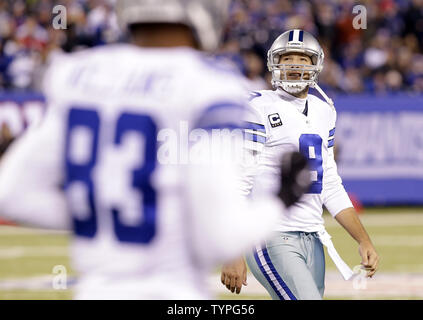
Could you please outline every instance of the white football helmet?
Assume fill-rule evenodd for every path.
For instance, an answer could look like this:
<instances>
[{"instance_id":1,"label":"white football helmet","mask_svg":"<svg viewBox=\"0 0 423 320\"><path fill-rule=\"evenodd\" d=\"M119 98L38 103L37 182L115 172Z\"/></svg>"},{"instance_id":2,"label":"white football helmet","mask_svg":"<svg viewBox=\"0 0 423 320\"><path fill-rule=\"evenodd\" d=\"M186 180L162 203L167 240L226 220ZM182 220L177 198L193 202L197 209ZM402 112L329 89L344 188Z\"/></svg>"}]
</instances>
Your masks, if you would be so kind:
<instances>
[{"instance_id":1,"label":"white football helmet","mask_svg":"<svg viewBox=\"0 0 423 320\"><path fill-rule=\"evenodd\" d=\"M200 47L204 50L211 51L216 49L220 42L222 32L228 15L229 6L230 0L118 0L116 4L117 17L120 24L124 29L131 24L146 23L180 23L189 26L193 30Z\"/></svg>"},{"instance_id":2,"label":"white football helmet","mask_svg":"<svg viewBox=\"0 0 423 320\"><path fill-rule=\"evenodd\" d=\"M320 45L313 35L307 32L299 29L293 29L282 33L273 43L268 52L267 63L269 71L272 73L272 84L274 88L280 87L284 90L290 93L297 93L303 91L307 86L316 88L328 103L334 108L333 102L323 91L317 84L318 76L323 69L324 53ZM291 52L297 52L305 54L311 58L313 65L295 64L279 64L281 55ZM287 72L294 68L301 73L300 79L293 80L288 79Z\"/></svg>"},{"instance_id":3,"label":"white football helmet","mask_svg":"<svg viewBox=\"0 0 423 320\"><path fill-rule=\"evenodd\" d=\"M273 43L268 52L268 60L267 62L269 70L272 74L272 85L276 88L281 87L288 92L295 93L304 90L307 85L313 87L317 80L319 74L323 68L324 53L317 40L309 33L305 31L296 29L283 32ZM299 52L307 55L311 58L313 65L306 65L280 64L279 62L281 55L291 52ZM287 71L292 71L292 68L296 68L301 74L300 80L289 80L287 76ZM305 78L305 74L309 74L306 80Z\"/></svg>"}]
</instances>

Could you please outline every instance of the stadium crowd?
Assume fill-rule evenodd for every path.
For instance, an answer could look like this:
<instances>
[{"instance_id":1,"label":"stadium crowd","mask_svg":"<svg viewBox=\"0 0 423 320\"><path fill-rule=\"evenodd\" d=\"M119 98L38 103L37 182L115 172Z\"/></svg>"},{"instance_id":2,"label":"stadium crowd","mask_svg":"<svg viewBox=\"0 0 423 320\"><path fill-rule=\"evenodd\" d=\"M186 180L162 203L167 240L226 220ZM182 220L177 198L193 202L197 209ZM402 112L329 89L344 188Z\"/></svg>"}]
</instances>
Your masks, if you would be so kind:
<instances>
[{"instance_id":1,"label":"stadium crowd","mask_svg":"<svg viewBox=\"0 0 423 320\"><path fill-rule=\"evenodd\" d=\"M354 29L352 23L355 16L352 9L357 3L352 0L313 0L309 1L271 0L233 0L231 8L230 18L226 31L222 54L232 59L253 82L253 88L260 89L269 86L269 74L266 69L266 53L272 42L282 31L293 28L300 28L308 31L317 36L325 51L325 66L318 83L329 93L392 93L403 91L418 93L423 90L423 0L364 0L359 3L365 6L367 13L367 29ZM10 89L19 90L36 89L40 71L47 61L49 55L59 51L70 52L89 47L120 41L122 37L113 9L113 0L1 0L0 5L0 90ZM57 30L53 28L52 21L56 15L51 13L54 5L64 5L67 10L66 20L67 28Z\"/></svg>"}]
</instances>

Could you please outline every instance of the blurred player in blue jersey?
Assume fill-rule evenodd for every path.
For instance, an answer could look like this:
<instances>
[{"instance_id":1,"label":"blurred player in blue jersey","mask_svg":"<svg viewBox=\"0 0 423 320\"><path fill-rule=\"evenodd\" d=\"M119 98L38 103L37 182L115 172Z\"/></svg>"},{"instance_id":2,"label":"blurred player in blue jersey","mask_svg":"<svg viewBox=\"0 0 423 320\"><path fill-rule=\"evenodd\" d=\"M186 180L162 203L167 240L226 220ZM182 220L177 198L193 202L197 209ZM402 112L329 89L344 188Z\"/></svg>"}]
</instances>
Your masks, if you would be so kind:
<instances>
[{"instance_id":1,"label":"blurred player in blue jersey","mask_svg":"<svg viewBox=\"0 0 423 320\"><path fill-rule=\"evenodd\" d=\"M29 130L11 146L0 166L0 213L13 221L40 227L72 230L71 255L73 266L79 276L75 298L80 299L200 299L209 297L206 274L213 266L241 255L247 248L267 235L285 207L296 201L307 188L308 182L304 177L306 161L300 154L292 153L285 160L286 173L281 179L285 187L278 191L279 197L268 195L247 204L237 189L239 162L221 153L218 141L213 141L211 149L208 133L213 130L240 128L247 111L242 76L208 58L200 50L214 50L218 45L228 7L227 1L194 0L177 1L161 0L119 0L117 4L117 14L122 26L130 30L132 44L109 45L55 58L45 75L44 87L48 108L41 126ZM243 143L242 136L233 140L235 146Z\"/></svg>"},{"instance_id":2,"label":"blurred player in blue jersey","mask_svg":"<svg viewBox=\"0 0 423 320\"><path fill-rule=\"evenodd\" d=\"M259 158L256 170L251 169L247 172L242 188L243 195L270 193L277 187L275 176L280 175L278 161L282 154L296 150L301 152L309 161L312 183L310 188L302 198L288 210L281 213L279 220L275 226L273 236L263 243L256 245L245 257L254 276L267 290L273 299L322 299L324 292L325 264L323 245L327 246L328 252L345 279L350 279L353 273L336 252L329 235L325 230L322 216L324 204L330 213L349 233L358 242L362 267L367 270L367 276L372 277L376 271L379 259L370 239L359 219L343 186L338 174L333 152L336 116L336 111L332 102L317 84L317 78L323 67L324 54L317 40L310 34L302 30L289 30L276 39L268 52L268 66L272 74L272 83L275 89L252 92L250 104L262 116L254 128L247 128L246 132L255 133L255 139L251 139L251 147ZM239 292L246 283L246 267L243 258L223 267L221 281L229 290ZM326 102L308 93L310 87L316 88L326 100ZM253 175L259 178L254 181Z\"/></svg>"}]
</instances>

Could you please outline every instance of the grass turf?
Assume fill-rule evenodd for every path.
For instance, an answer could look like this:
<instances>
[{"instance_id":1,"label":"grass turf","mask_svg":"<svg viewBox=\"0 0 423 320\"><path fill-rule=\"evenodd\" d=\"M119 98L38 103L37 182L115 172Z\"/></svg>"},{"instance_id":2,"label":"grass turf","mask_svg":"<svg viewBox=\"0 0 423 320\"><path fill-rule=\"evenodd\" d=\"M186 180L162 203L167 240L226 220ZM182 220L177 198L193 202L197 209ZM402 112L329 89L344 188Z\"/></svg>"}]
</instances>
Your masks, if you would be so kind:
<instances>
[{"instance_id":1,"label":"grass turf","mask_svg":"<svg viewBox=\"0 0 423 320\"><path fill-rule=\"evenodd\" d=\"M379 272L404 273L423 273L423 257L421 253L423 248L423 208L381 208L367 209L360 217L372 239L381 258ZM54 265L62 265L66 267L69 275L73 275L68 254L69 237L65 234L56 233L51 234L25 229L0 226L0 281L15 280L25 283L25 279L51 275ZM336 248L346 263L352 267L360 263L357 244L348 234L328 213L324 214L327 231L331 234ZM72 299L72 290L54 290L50 288L43 290L35 288L8 288L0 285L0 299ZM229 294L219 294L217 299L248 299L252 300L261 299L269 299L268 295L236 295L228 293ZM327 263L326 267L328 271L337 270L330 258L326 256ZM328 297L332 299L345 299L349 297ZM376 299L384 299L383 296ZM416 297L405 297L411 299ZM404 297L397 297L402 300Z\"/></svg>"}]
</instances>

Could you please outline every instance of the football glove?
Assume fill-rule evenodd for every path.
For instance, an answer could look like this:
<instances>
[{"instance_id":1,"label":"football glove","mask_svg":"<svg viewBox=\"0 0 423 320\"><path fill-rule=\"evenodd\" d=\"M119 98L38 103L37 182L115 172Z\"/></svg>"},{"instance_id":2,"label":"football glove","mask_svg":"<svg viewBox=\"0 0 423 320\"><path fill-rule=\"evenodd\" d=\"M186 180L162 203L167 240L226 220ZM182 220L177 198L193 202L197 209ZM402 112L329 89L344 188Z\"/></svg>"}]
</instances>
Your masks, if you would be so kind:
<instances>
[{"instance_id":1,"label":"football glove","mask_svg":"<svg viewBox=\"0 0 423 320\"><path fill-rule=\"evenodd\" d=\"M297 152L286 153L282 158L281 165L281 186L278 194L279 198L283 201L286 207L289 207L299 200L302 195L309 189L311 183L310 174L308 167L307 160L301 153Z\"/></svg>"}]
</instances>

